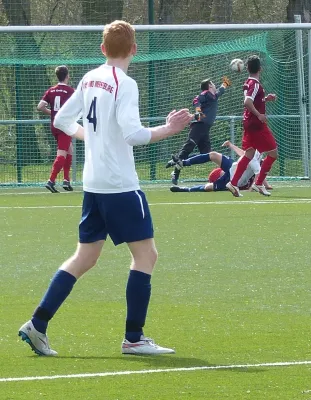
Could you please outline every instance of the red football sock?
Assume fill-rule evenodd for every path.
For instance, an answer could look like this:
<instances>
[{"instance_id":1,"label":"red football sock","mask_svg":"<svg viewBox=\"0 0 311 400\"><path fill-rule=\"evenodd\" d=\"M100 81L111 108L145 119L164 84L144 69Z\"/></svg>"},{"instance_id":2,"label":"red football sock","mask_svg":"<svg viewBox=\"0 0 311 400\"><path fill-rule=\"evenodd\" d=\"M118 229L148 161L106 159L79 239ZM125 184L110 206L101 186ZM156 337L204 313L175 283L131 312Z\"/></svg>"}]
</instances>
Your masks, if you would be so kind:
<instances>
[{"instance_id":1,"label":"red football sock","mask_svg":"<svg viewBox=\"0 0 311 400\"><path fill-rule=\"evenodd\" d=\"M262 185L264 180L265 179L273 164L276 160L277 159L272 157L268 155L267 156L263 161L260 172L256 180L256 185Z\"/></svg>"},{"instance_id":2,"label":"red football sock","mask_svg":"<svg viewBox=\"0 0 311 400\"><path fill-rule=\"evenodd\" d=\"M248 165L250 161L251 160L244 155L237 164L237 167L235 172L232 178L231 183L232 185L237 186L238 182L242 176Z\"/></svg>"},{"instance_id":3,"label":"red football sock","mask_svg":"<svg viewBox=\"0 0 311 400\"><path fill-rule=\"evenodd\" d=\"M64 180L70 181L70 174L69 176L71 166L72 164L72 156L71 154L67 154L64 166L63 168L64 172Z\"/></svg>"},{"instance_id":4,"label":"red football sock","mask_svg":"<svg viewBox=\"0 0 311 400\"><path fill-rule=\"evenodd\" d=\"M51 174L49 180L54 183L58 174L62 169L64 166L66 159L64 156L57 156L53 164Z\"/></svg>"}]
</instances>

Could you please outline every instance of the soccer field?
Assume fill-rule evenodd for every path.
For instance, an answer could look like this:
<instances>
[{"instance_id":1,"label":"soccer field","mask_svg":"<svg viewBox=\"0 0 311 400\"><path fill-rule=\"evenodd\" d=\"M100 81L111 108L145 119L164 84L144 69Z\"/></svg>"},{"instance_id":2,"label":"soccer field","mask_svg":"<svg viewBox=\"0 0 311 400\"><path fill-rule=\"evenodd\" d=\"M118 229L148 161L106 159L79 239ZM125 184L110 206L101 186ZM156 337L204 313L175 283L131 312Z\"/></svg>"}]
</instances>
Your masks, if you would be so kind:
<instances>
[{"instance_id":1,"label":"soccer field","mask_svg":"<svg viewBox=\"0 0 311 400\"><path fill-rule=\"evenodd\" d=\"M161 345L175 348L177 354L162 356L121 356L120 348L123 337L125 313L125 288L130 258L126 245L115 248L109 240L98 265L77 283L71 295L52 321L48 332L51 345L60 355L54 358L37 357L17 336L18 328L29 318L45 290L54 271L75 249L82 196L82 192L51 194L39 189L0 190L1 245L0 318L1 322L0 351L0 400L37 399L108 399L146 399L277 400L311 399L310 296L311 271L310 267L311 187L281 187L276 186L270 199L247 191L242 199L235 199L228 193L172 193L163 188L145 190L153 216L159 258L152 282L152 296L145 333Z\"/></svg>"}]
</instances>

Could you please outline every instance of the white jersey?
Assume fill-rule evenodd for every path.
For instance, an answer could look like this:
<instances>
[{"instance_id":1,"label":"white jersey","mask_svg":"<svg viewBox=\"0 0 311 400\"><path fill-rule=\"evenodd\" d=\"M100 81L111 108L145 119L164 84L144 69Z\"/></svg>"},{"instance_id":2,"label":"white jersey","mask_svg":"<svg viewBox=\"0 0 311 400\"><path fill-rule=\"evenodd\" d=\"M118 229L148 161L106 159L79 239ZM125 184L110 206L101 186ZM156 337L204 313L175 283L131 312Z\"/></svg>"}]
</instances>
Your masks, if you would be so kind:
<instances>
[{"instance_id":1,"label":"white jersey","mask_svg":"<svg viewBox=\"0 0 311 400\"><path fill-rule=\"evenodd\" d=\"M239 180L237 185L239 188L243 187L247 185L252 176L257 174L260 172L260 168L261 154L256 149L253 159L251 160L243 174ZM233 163L230 169L230 180L231 180L236 170L237 164L239 160L238 161Z\"/></svg>"},{"instance_id":2,"label":"white jersey","mask_svg":"<svg viewBox=\"0 0 311 400\"><path fill-rule=\"evenodd\" d=\"M109 66L105 64L87 73L82 79L75 93L65 104L58 113L54 125L69 135L73 135L78 130L77 120L82 111L83 119L85 146L85 161L83 173L83 191L95 193L118 193L139 190L139 183L133 156L133 148L128 139L132 135L143 129L140 119L138 102L139 98L138 88L136 82L124 73L120 68ZM134 144L147 144L152 136L150 130L140 142Z\"/></svg>"}]
</instances>

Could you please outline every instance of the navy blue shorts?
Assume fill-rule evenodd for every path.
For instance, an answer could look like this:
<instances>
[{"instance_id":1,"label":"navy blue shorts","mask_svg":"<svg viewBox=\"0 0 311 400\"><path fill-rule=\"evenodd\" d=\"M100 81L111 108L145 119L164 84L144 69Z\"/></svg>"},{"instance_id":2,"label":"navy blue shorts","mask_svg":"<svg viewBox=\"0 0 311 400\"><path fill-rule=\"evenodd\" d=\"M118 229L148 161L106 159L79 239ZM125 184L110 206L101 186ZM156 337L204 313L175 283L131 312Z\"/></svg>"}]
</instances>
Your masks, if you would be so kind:
<instances>
[{"instance_id":1,"label":"navy blue shorts","mask_svg":"<svg viewBox=\"0 0 311 400\"><path fill-rule=\"evenodd\" d=\"M225 173L218 179L214 182L213 186L213 190L215 191L219 191L228 190L226 189L226 185L230 180L230 169L234 161L231 157L228 157L223 155L222 157L221 168Z\"/></svg>"},{"instance_id":2,"label":"navy blue shorts","mask_svg":"<svg viewBox=\"0 0 311 400\"><path fill-rule=\"evenodd\" d=\"M80 243L92 243L101 240L106 240L108 234L115 245L133 242L151 238L154 236L152 220L148 204L145 195L141 190L122 193L107 194L84 192L84 196L82 210L82 217L79 226L79 239Z\"/></svg>"}]
</instances>

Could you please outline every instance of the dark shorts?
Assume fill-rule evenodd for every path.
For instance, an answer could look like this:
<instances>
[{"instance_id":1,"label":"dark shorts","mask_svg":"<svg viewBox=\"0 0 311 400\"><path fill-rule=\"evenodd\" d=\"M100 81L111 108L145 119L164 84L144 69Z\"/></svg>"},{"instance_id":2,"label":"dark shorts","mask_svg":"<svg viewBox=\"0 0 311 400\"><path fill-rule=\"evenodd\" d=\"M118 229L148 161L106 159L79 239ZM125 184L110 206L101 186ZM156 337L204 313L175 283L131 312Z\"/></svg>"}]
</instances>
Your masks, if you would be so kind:
<instances>
[{"instance_id":1,"label":"dark shorts","mask_svg":"<svg viewBox=\"0 0 311 400\"><path fill-rule=\"evenodd\" d=\"M230 169L234 161L232 158L223 155L222 158L221 168L225 173L213 183L213 190L215 191L219 191L228 190L226 189L226 185L230 180Z\"/></svg>"},{"instance_id":2,"label":"dark shorts","mask_svg":"<svg viewBox=\"0 0 311 400\"><path fill-rule=\"evenodd\" d=\"M277 149L277 144L274 137L272 132L266 124L262 124L262 127L259 129L253 129L244 124L244 131L242 141L242 146L243 150L247 150L249 148L253 148L257 150L261 153L266 152Z\"/></svg>"},{"instance_id":3,"label":"dark shorts","mask_svg":"<svg viewBox=\"0 0 311 400\"><path fill-rule=\"evenodd\" d=\"M79 227L79 239L80 243L92 243L101 240L106 240L108 234L115 245L123 243L128 243L153 238L154 234L152 220L148 204L145 196L143 192L139 190L130 192L111 194L103 194L84 192L84 196L82 210L82 216Z\"/></svg>"}]
</instances>

